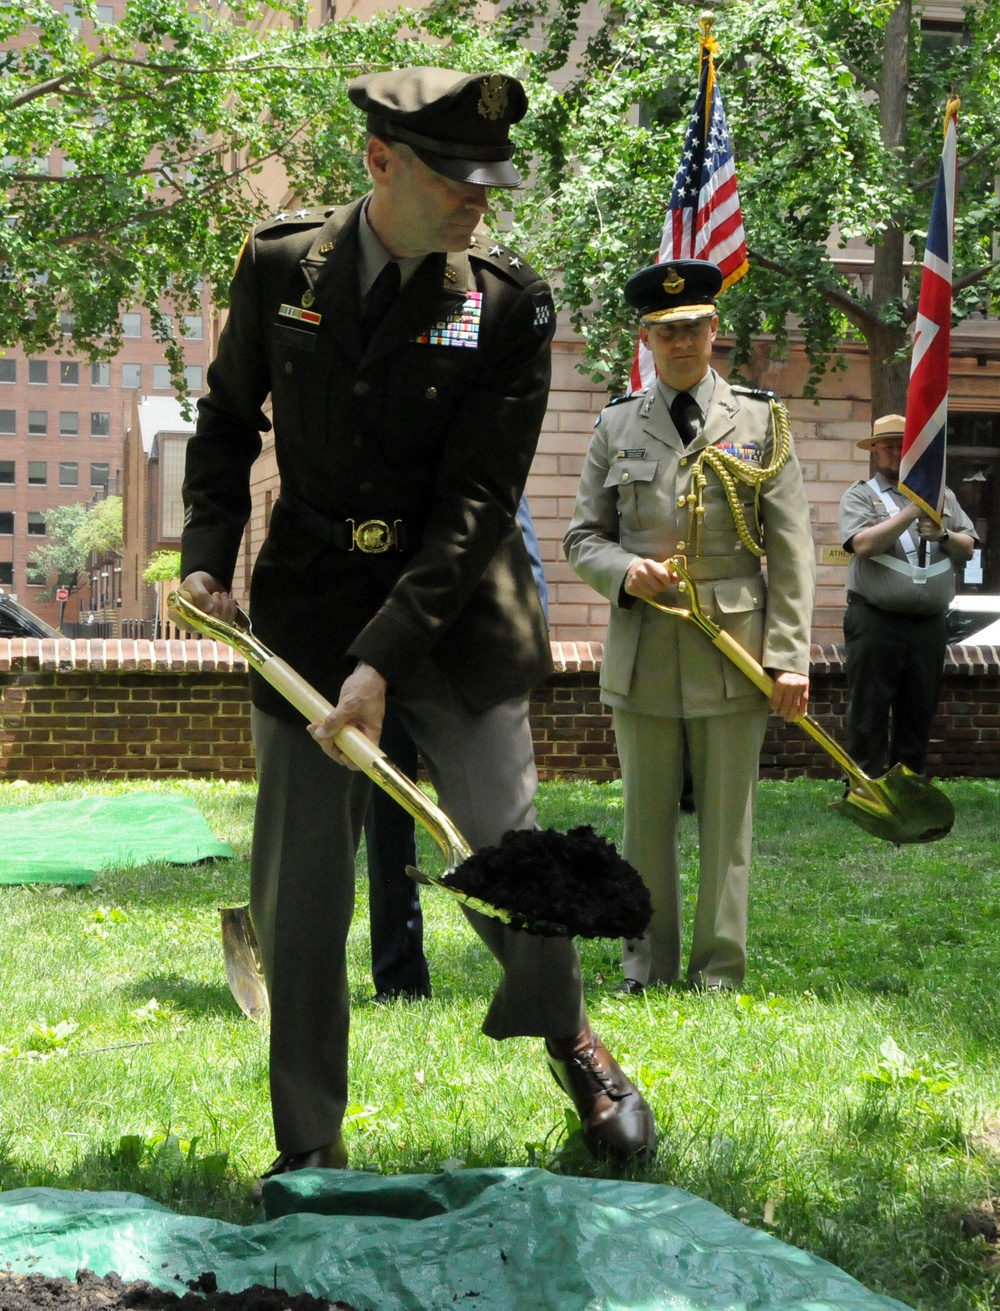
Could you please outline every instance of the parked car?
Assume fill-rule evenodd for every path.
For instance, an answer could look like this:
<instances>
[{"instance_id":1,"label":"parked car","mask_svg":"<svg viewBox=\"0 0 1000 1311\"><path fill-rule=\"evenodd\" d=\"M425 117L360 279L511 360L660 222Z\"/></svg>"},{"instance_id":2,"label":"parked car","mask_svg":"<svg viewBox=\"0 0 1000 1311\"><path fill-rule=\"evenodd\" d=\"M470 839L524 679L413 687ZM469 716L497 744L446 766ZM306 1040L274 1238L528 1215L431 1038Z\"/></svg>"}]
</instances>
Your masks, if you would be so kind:
<instances>
[{"instance_id":1,"label":"parked car","mask_svg":"<svg viewBox=\"0 0 1000 1311\"><path fill-rule=\"evenodd\" d=\"M59 638L63 636L56 629L8 596L0 594L0 638Z\"/></svg>"},{"instance_id":2,"label":"parked car","mask_svg":"<svg viewBox=\"0 0 1000 1311\"><path fill-rule=\"evenodd\" d=\"M946 616L948 639L950 643L959 645L1000 646L1000 594L964 594L955 597Z\"/></svg>"}]
</instances>

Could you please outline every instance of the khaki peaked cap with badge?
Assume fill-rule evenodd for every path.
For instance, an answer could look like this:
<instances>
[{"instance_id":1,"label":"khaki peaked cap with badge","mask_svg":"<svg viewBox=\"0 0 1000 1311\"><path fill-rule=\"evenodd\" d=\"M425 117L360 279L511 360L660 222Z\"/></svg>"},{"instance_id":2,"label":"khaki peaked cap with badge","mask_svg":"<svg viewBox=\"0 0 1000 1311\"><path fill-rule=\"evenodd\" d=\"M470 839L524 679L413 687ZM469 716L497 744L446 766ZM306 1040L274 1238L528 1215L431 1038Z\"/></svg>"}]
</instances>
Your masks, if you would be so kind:
<instances>
[{"instance_id":1,"label":"khaki peaked cap with badge","mask_svg":"<svg viewBox=\"0 0 1000 1311\"><path fill-rule=\"evenodd\" d=\"M250 233L230 288L230 311L199 407L198 427L187 448L182 576L201 569L229 585L250 509L249 472L272 422L281 489L253 575L250 606L256 633L334 703L344 677L362 660L394 683L430 656L474 711L523 694L552 671L548 633L516 514L547 404L555 314L549 285L512 250L481 227L465 252L427 255L407 282L370 341L363 339L358 264L362 198L344 207L285 212ZM297 722L299 714L258 676L251 674L253 703L271 715ZM262 411L270 394L270 420Z\"/></svg>"},{"instance_id":2,"label":"khaki peaked cap with badge","mask_svg":"<svg viewBox=\"0 0 1000 1311\"><path fill-rule=\"evenodd\" d=\"M514 149L507 130L525 116L528 100L519 80L501 73L469 74L428 66L364 75L354 80L347 89L351 101L366 113L368 132L384 140L406 143L429 167L452 180L493 187L519 187L522 177L510 162Z\"/></svg>"}]
</instances>

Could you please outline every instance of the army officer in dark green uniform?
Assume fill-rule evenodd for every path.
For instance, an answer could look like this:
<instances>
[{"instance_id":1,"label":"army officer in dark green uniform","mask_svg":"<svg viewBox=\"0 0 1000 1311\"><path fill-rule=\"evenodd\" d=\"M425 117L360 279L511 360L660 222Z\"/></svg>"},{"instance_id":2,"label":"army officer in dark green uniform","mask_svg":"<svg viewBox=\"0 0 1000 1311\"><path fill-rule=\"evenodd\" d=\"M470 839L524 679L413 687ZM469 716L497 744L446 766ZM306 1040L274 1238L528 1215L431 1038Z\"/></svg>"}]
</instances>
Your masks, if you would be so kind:
<instances>
[{"instance_id":1,"label":"army officer in dark green uniform","mask_svg":"<svg viewBox=\"0 0 1000 1311\"><path fill-rule=\"evenodd\" d=\"M536 775L527 714L528 690L551 671L547 630L516 515L546 406L554 315L549 287L528 265L481 226L489 188L518 185L508 130L527 110L524 89L513 77L421 68L361 76L348 92L367 117L371 194L343 208L285 214L252 232L231 288L231 307L188 454L182 572L195 604L226 617L232 611L231 578L250 508L249 473L269 424L261 408L270 392L281 492L252 578L251 609L256 632L337 706L309 735L301 716L253 674L253 729L260 784L252 857L251 914L260 940L272 1011L270 1083L278 1157L265 1175L346 1161L340 1127L347 1099L348 995L344 947L354 905L354 862L370 786L365 776L344 766L331 738L348 723L377 741L387 698L420 749L444 809L473 847L497 842L506 830L534 827ZM656 1145L651 1111L590 1028L583 1005L578 957L571 942L513 933L494 920L470 917L503 971L483 1027L489 1036L541 1035L555 1076L574 1100L591 1150L620 1159L647 1157Z\"/></svg>"}]
</instances>

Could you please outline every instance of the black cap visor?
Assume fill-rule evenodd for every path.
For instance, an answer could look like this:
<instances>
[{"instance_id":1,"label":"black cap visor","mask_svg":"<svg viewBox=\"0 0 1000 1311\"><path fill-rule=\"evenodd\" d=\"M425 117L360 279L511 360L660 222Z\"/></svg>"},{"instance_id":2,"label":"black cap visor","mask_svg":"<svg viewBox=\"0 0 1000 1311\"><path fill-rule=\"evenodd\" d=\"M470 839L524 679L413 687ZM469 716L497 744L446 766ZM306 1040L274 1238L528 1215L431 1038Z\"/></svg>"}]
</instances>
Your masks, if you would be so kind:
<instances>
[{"instance_id":1,"label":"black cap visor","mask_svg":"<svg viewBox=\"0 0 1000 1311\"><path fill-rule=\"evenodd\" d=\"M509 160L485 161L444 157L423 148L411 146L415 155L432 170L451 180L489 187L516 188L522 184L522 176Z\"/></svg>"}]
</instances>

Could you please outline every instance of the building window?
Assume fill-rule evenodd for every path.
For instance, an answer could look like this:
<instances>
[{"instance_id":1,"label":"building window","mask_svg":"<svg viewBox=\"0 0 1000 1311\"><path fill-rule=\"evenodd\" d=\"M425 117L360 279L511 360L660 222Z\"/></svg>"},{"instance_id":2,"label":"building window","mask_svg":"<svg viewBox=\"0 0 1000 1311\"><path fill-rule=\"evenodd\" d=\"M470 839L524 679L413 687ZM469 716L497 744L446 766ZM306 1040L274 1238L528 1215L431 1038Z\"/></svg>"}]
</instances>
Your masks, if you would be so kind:
<instances>
[{"instance_id":1,"label":"building window","mask_svg":"<svg viewBox=\"0 0 1000 1311\"><path fill-rule=\"evenodd\" d=\"M0 536L13 536L14 532L14 513L10 511L0 511Z\"/></svg>"},{"instance_id":2,"label":"building window","mask_svg":"<svg viewBox=\"0 0 1000 1311\"><path fill-rule=\"evenodd\" d=\"M16 361L8 358L0 358L0 383L16 383Z\"/></svg>"},{"instance_id":3,"label":"building window","mask_svg":"<svg viewBox=\"0 0 1000 1311\"><path fill-rule=\"evenodd\" d=\"M79 432L79 416L78 412L60 412L59 419L59 432L61 436L72 437L78 436Z\"/></svg>"},{"instance_id":4,"label":"building window","mask_svg":"<svg viewBox=\"0 0 1000 1311\"><path fill-rule=\"evenodd\" d=\"M75 316L67 312L62 312L59 317L60 319L60 329L63 335L71 335L75 325Z\"/></svg>"},{"instance_id":5,"label":"building window","mask_svg":"<svg viewBox=\"0 0 1000 1311\"><path fill-rule=\"evenodd\" d=\"M59 486L77 486L79 481L78 472L78 464L75 462L59 462Z\"/></svg>"},{"instance_id":6,"label":"building window","mask_svg":"<svg viewBox=\"0 0 1000 1311\"><path fill-rule=\"evenodd\" d=\"M78 386L80 381L80 374L79 363L74 361L60 361L59 368L59 377L60 385L67 386Z\"/></svg>"},{"instance_id":7,"label":"building window","mask_svg":"<svg viewBox=\"0 0 1000 1311\"><path fill-rule=\"evenodd\" d=\"M12 485L15 484L15 461L0 460L0 484Z\"/></svg>"},{"instance_id":8,"label":"building window","mask_svg":"<svg viewBox=\"0 0 1000 1311\"><path fill-rule=\"evenodd\" d=\"M141 387L141 364L136 364L122 363L122 387L128 389L137 389Z\"/></svg>"},{"instance_id":9,"label":"building window","mask_svg":"<svg viewBox=\"0 0 1000 1311\"><path fill-rule=\"evenodd\" d=\"M41 461L28 461L28 485L44 486L47 485L47 462Z\"/></svg>"},{"instance_id":10,"label":"building window","mask_svg":"<svg viewBox=\"0 0 1000 1311\"><path fill-rule=\"evenodd\" d=\"M48 579L46 571L40 567L38 563L33 559L29 558L26 564L26 581L29 586L42 587L47 583Z\"/></svg>"},{"instance_id":11,"label":"building window","mask_svg":"<svg viewBox=\"0 0 1000 1311\"><path fill-rule=\"evenodd\" d=\"M157 364L153 366L153 390L170 390L172 386L169 366L164 364Z\"/></svg>"},{"instance_id":12,"label":"building window","mask_svg":"<svg viewBox=\"0 0 1000 1311\"><path fill-rule=\"evenodd\" d=\"M184 369L184 374L189 391L194 392L200 392L203 387L203 371L202 366L189 366Z\"/></svg>"},{"instance_id":13,"label":"building window","mask_svg":"<svg viewBox=\"0 0 1000 1311\"><path fill-rule=\"evenodd\" d=\"M90 419L90 435L94 437L105 437L110 436L110 414L107 412L91 412Z\"/></svg>"},{"instance_id":14,"label":"building window","mask_svg":"<svg viewBox=\"0 0 1000 1311\"><path fill-rule=\"evenodd\" d=\"M91 364L91 385L95 387L106 387L110 386L110 362L96 362Z\"/></svg>"},{"instance_id":15,"label":"building window","mask_svg":"<svg viewBox=\"0 0 1000 1311\"><path fill-rule=\"evenodd\" d=\"M47 411L28 410L28 434L31 436L42 436L47 435L48 430L47 415Z\"/></svg>"},{"instance_id":16,"label":"building window","mask_svg":"<svg viewBox=\"0 0 1000 1311\"><path fill-rule=\"evenodd\" d=\"M136 312L129 312L122 315L122 335L127 338L140 338L142 334L142 317L140 313Z\"/></svg>"},{"instance_id":17,"label":"building window","mask_svg":"<svg viewBox=\"0 0 1000 1311\"><path fill-rule=\"evenodd\" d=\"M90 463L90 487L107 487L109 481L110 467L108 463Z\"/></svg>"},{"instance_id":18,"label":"building window","mask_svg":"<svg viewBox=\"0 0 1000 1311\"><path fill-rule=\"evenodd\" d=\"M46 536L46 523L44 513L35 511L29 511L27 517L27 536Z\"/></svg>"},{"instance_id":19,"label":"building window","mask_svg":"<svg viewBox=\"0 0 1000 1311\"><path fill-rule=\"evenodd\" d=\"M71 4L63 4L63 11L67 24L72 30L79 30L82 26L82 19L75 5Z\"/></svg>"},{"instance_id":20,"label":"building window","mask_svg":"<svg viewBox=\"0 0 1000 1311\"><path fill-rule=\"evenodd\" d=\"M107 24L113 24L115 21L114 5L107 5L99 4L96 6L97 14L97 22Z\"/></svg>"},{"instance_id":21,"label":"building window","mask_svg":"<svg viewBox=\"0 0 1000 1311\"><path fill-rule=\"evenodd\" d=\"M48 381L48 361L32 359L28 363L29 374L28 378L29 384L40 385L47 385Z\"/></svg>"},{"instance_id":22,"label":"building window","mask_svg":"<svg viewBox=\"0 0 1000 1311\"><path fill-rule=\"evenodd\" d=\"M189 339L196 340L203 340L203 315L198 315L186 315L183 319L183 336Z\"/></svg>"},{"instance_id":23,"label":"building window","mask_svg":"<svg viewBox=\"0 0 1000 1311\"><path fill-rule=\"evenodd\" d=\"M0 435L14 435L16 432L16 411L4 409L0 411Z\"/></svg>"},{"instance_id":24,"label":"building window","mask_svg":"<svg viewBox=\"0 0 1000 1311\"><path fill-rule=\"evenodd\" d=\"M13 562L0 562L0 585L13 586Z\"/></svg>"}]
</instances>

